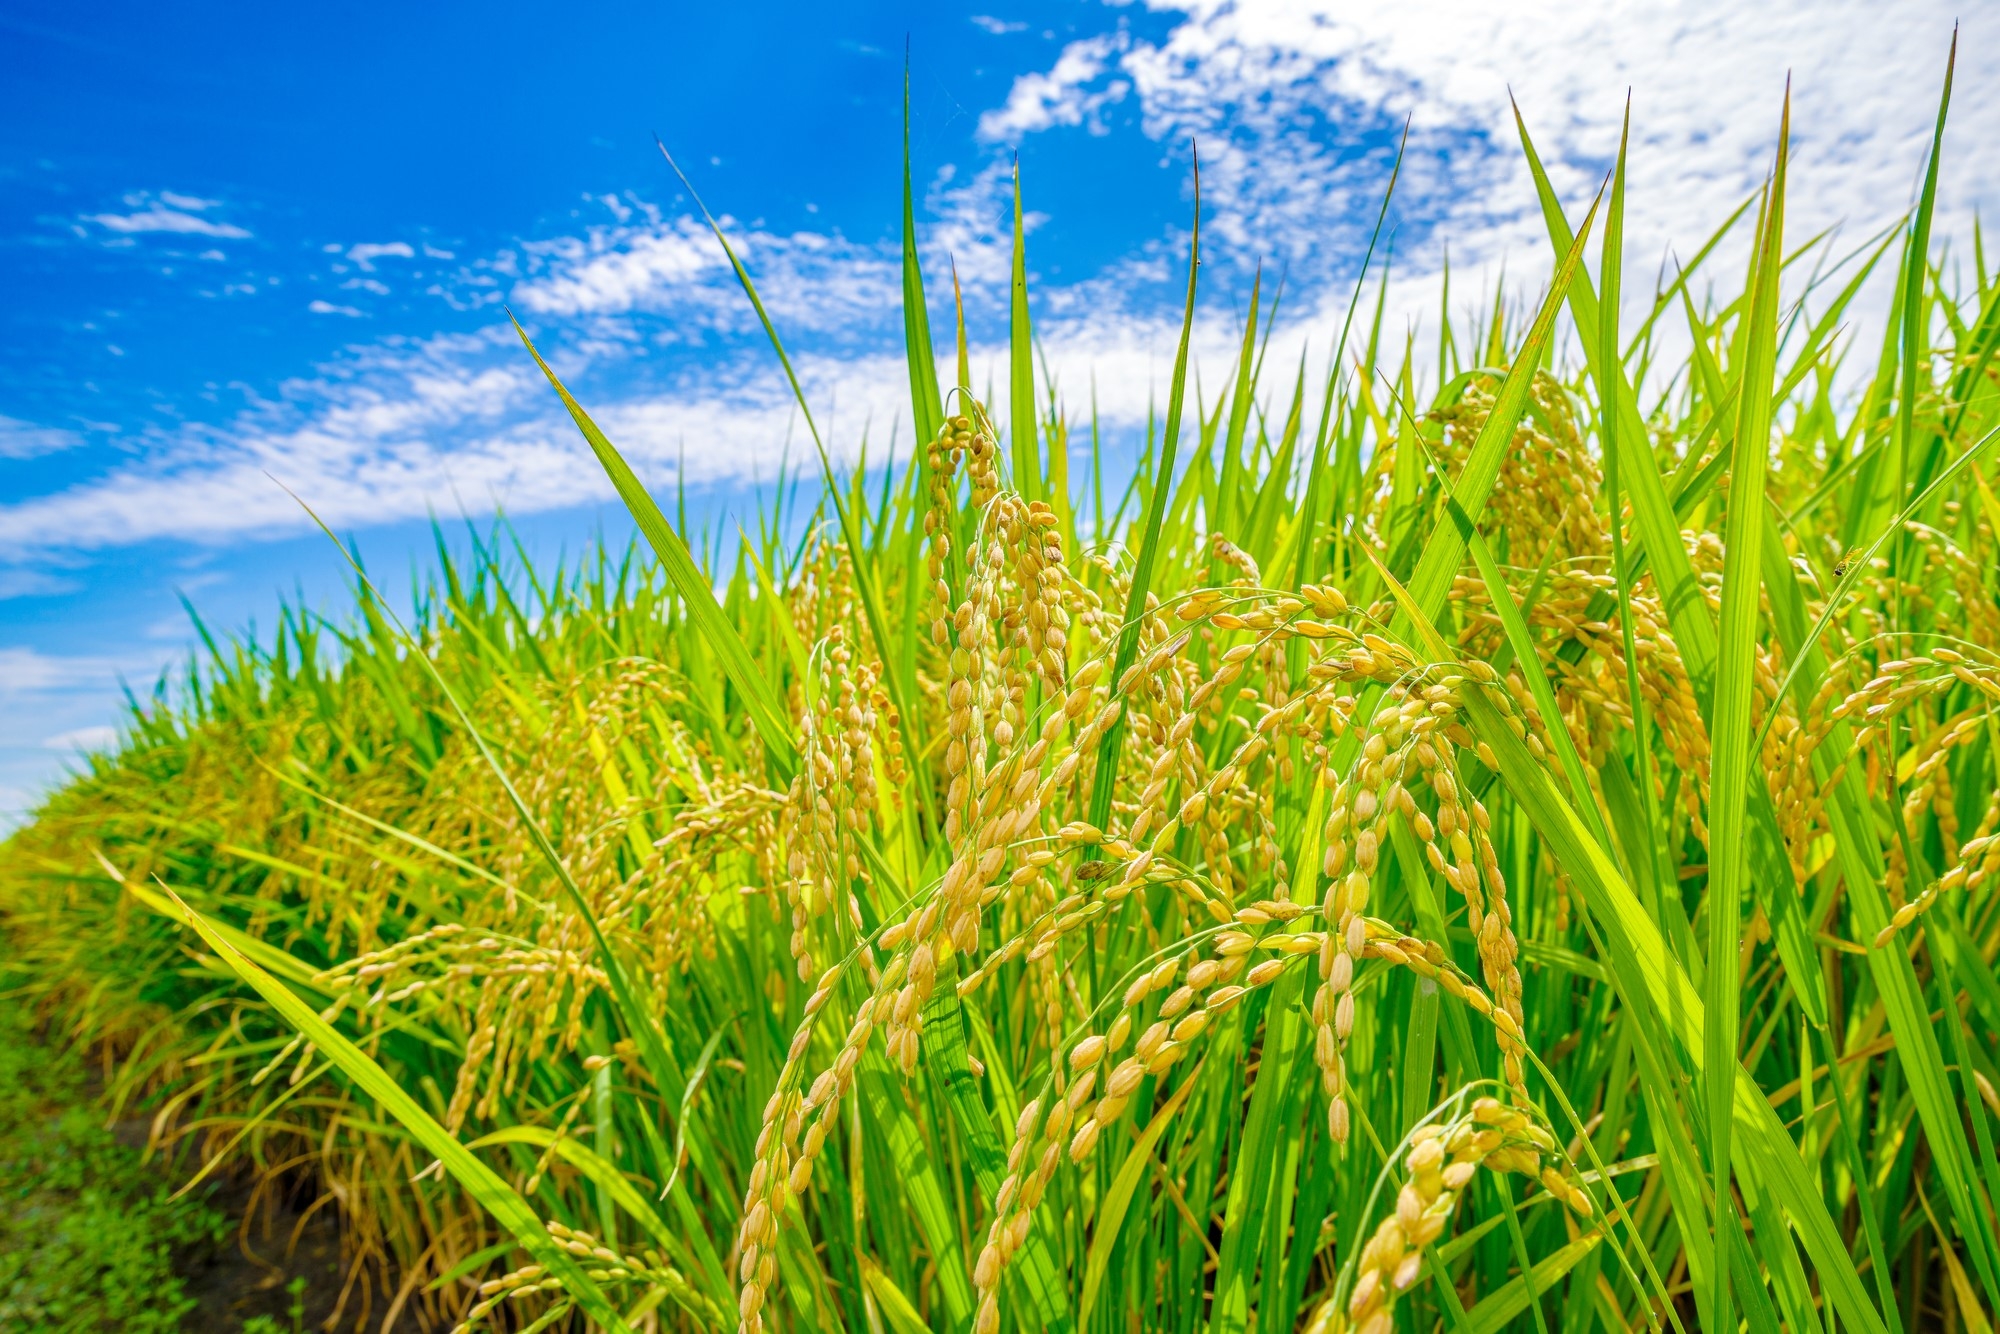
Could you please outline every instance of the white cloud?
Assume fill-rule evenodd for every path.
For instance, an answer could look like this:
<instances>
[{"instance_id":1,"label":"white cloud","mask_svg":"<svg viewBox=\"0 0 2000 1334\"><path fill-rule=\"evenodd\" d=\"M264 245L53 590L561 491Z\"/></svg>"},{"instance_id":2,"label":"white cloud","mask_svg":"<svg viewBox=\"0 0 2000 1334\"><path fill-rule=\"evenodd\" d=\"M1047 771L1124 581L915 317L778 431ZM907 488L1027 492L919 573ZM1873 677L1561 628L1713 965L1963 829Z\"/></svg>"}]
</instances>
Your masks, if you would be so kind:
<instances>
[{"instance_id":1,"label":"white cloud","mask_svg":"<svg viewBox=\"0 0 2000 1334\"><path fill-rule=\"evenodd\" d=\"M46 793L38 789L8 784L0 784L0 836L10 833L25 821L27 816Z\"/></svg>"},{"instance_id":2,"label":"white cloud","mask_svg":"<svg viewBox=\"0 0 2000 1334\"><path fill-rule=\"evenodd\" d=\"M125 201L134 211L127 213L103 213L84 215L84 220L123 236L144 233L169 233L233 239L249 238L252 234L242 227L198 216L202 212L219 206L220 202L164 191L157 196L158 202L144 192L127 195Z\"/></svg>"},{"instance_id":3,"label":"white cloud","mask_svg":"<svg viewBox=\"0 0 2000 1334\"><path fill-rule=\"evenodd\" d=\"M103 657L50 655L28 647L0 647L0 698L57 690L100 687L113 681L117 674L116 664Z\"/></svg>"},{"instance_id":4,"label":"white cloud","mask_svg":"<svg viewBox=\"0 0 2000 1334\"><path fill-rule=\"evenodd\" d=\"M1586 9L1544 0L1497 9L1444 0L1367 7L1325 0L1147 0L1149 7L1186 15L1158 42L1097 34L1070 42L1047 70L1019 77L1003 106L980 120L985 139L1083 121L1120 80L1129 80L1146 133L1165 147L1198 140L1202 166L1205 289L1244 296L1252 261L1280 262L1290 274L1287 312L1270 348L1274 361L1294 358L1309 335L1323 346L1339 323L1354 265L1368 236L1405 116L1412 128L1392 223L1391 329L1435 327L1446 246L1457 292L1490 293L1500 272L1517 300L1547 279L1549 247L1507 98L1513 89L1558 193L1578 217L1614 159L1628 88L1633 98L1627 221L1628 301L1642 303L1655 265L1692 256L1719 223L1760 187L1770 166L1788 72L1793 92L1788 235L1796 240L1843 223L1850 243L1897 221L1914 202L1952 32L1951 12L1932 0L1885 8L1852 0L1755 6L1673 0L1626 0ZM1973 211L2000 203L2000 144L1975 130L2000 118L2000 41L1970 32L1961 46L1935 235L1967 254ZM1089 323L1098 299L1134 334L1143 311L1120 304L1118 276L1179 270L1170 248L1154 247L1114 265L1098 278L1041 294L1044 308ZM1706 275L1727 298L1739 277L1750 228L1742 225L1714 255ZM1879 329L1889 290L1879 274L1848 322ZM1043 313L1036 333L1052 335L1051 359L1062 334Z\"/></svg>"},{"instance_id":5,"label":"white cloud","mask_svg":"<svg viewBox=\"0 0 2000 1334\"><path fill-rule=\"evenodd\" d=\"M45 739L42 744L45 749L68 753L106 751L115 746L120 736L119 728L108 725L89 725L71 729Z\"/></svg>"},{"instance_id":6,"label":"white cloud","mask_svg":"<svg viewBox=\"0 0 2000 1334\"><path fill-rule=\"evenodd\" d=\"M212 543L305 530L311 524L293 494L336 529L373 526L464 506L477 510L496 505L518 514L592 503L618 503L601 470L509 327L497 325L477 335L436 337L420 344L366 347L225 426L161 432L128 464L72 489L0 505L0 560L165 539ZM539 335L543 352L642 478L657 488L679 478L692 486L771 480L784 462L814 471L812 442L769 350L746 336L720 361L685 359L677 370L634 384L628 380L633 346L616 336L582 337L567 324ZM814 417L837 465L855 459L865 433L872 459L911 457L906 368L900 351L855 350L836 345L793 354ZM1151 396L1164 393L1176 329L1165 322L1104 319L1049 323L1048 356L1075 403L1096 369L1099 411L1109 426L1143 423ZM1218 366L1230 356L1232 331L1205 320L1197 334L1197 356ZM974 384L1005 382L1003 343L972 348Z\"/></svg>"},{"instance_id":7,"label":"white cloud","mask_svg":"<svg viewBox=\"0 0 2000 1334\"><path fill-rule=\"evenodd\" d=\"M0 506L0 559L169 538L209 542L304 529L311 523L287 488L330 524L351 528L422 516L434 507L498 505L525 512L614 499L603 473L510 329L502 325L478 335L438 337L414 347L364 349L320 377L287 386L285 397L220 428L187 428L158 436L135 462L69 489ZM595 417L642 476L659 483L680 470L690 484L773 476L786 452L796 466L812 449L776 370L760 359L749 377L740 369L708 367L649 392L587 395ZM850 457L866 423L874 422L877 458L908 392L898 356L806 357L798 363L820 423L837 457ZM627 349L609 342L564 349L552 338L545 350L571 385L603 362L614 366Z\"/></svg>"},{"instance_id":8,"label":"white cloud","mask_svg":"<svg viewBox=\"0 0 2000 1334\"><path fill-rule=\"evenodd\" d=\"M1207 303L1194 342L1211 402L1235 350L1224 306L1248 293L1233 275L1260 257L1290 264L1292 291L1270 364L1293 365L1310 337L1318 373L1405 114L1414 120L1398 213L1394 315L1431 318L1443 243L1451 243L1457 291L1479 291L1504 261L1516 292L1547 274L1547 245L1515 140L1506 92L1511 81L1559 190L1573 207L1591 195L1614 149L1627 86L1635 92L1628 237L1632 289L1672 241L1684 257L1763 179L1787 68L1794 74L1793 236L1847 217L1857 235L1894 218L1906 204L1925 149L1950 22L1916 4L1888 19L1860 3L1765 8L1634 0L1601 13L1542 1L1504 13L1432 0L1376 8L1283 0L1198 0L1163 40L1147 43L1123 29L1074 41L978 122L987 143L1091 122L1122 86L1163 148L1197 135L1202 146ZM352 351L231 422L153 432L130 461L70 490L0 503L0 557L165 538L205 541L299 529L306 521L274 475L337 526L362 526L422 515L428 507L504 505L518 512L608 500L609 488L503 324L474 335L386 341ZM499 298L551 325L537 334L572 388L647 480L740 481L810 457L810 443L727 263L705 227L629 200L605 201L617 224L465 262L476 286L447 293L468 307ZM877 459L906 411L896 247L807 232L785 235L724 221L792 351L829 445L848 458L866 428ZM1183 280L1184 241L1167 236L1082 279L1037 287L1036 332L1071 405L1081 407L1092 383L1105 425L1130 428L1164 395L1178 313L1156 299ZM930 192L924 251L941 351L947 255L956 260L970 307L991 313L1005 301L1007 162L997 153L962 179L941 175ZM1958 235L1975 204L2000 202L2000 151L1970 130L2000 117L2000 48L1967 40L1945 164L1943 232ZM1005 382L1004 347L974 347L974 384ZM364 268L407 245L329 247ZM315 300L309 310L358 316L359 310Z\"/></svg>"},{"instance_id":9,"label":"white cloud","mask_svg":"<svg viewBox=\"0 0 2000 1334\"><path fill-rule=\"evenodd\" d=\"M75 448L84 443L84 437L75 431L45 427L10 417L0 416L0 459L22 460Z\"/></svg>"},{"instance_id":10,"label":"white cloud","mask_svg":"<svg viewBox=\"0 0 2000 1334\"><path fill-rule=\"evenodd\" d=\"M416 252L408 243L399 241L387 243L360 243L348 248L346 258L353 262L365 272L374 272L373 261L382 258L413 258Z\"/></svg>"},{"instance_id":11,"label":"white cloud","mask_svg":"<svg viewBox=\"0 0 2000 1334\"><path fill-rule=\"evenodd\" d=\"M517 285L512 299L527 311L567 317L626 312L675 295L727 271L727 262L712 238L694 220L684 220L661 230L617 228L596 229L587 236L542 244L540 252L556 260L547 273Z\"/></svg>"},{"instance_id":12,"label":"white cloud","mask_svg":"<svg viewBox=\"0 0 2000 1334\"><path fill-rule=\"evenodd\" d=\"M1931 0L1886 6L1852 0L1753 5L1636 0L1586 7L1546 0L1495 7L1436 0L1369 6L1290 0L1192 0L1187 18L1159 45L1135 42L1116 67L1133 81L1151 134L1165 140L1199 135L1204 157L1204 193L1218 205L1218 236L1264 253L1300 257L1351 242L1368 224L1393 133L1407 114L1413 121L1402 216L1424 234L1403 241L1450 238L1455 255L1478 261L1543 243L1507 100L1511 86L1558 188L1574 207L1592 193L1615 153L1627 90L1633 99L1628 218L1633 262L1650 265L1671 241L1688 254L1768 172L1788 70L1793 88L1794 167L1789 207L1797 236L1844 219L1865 232L1907 207L1928 139L1952 27L1952 10ZM1962 230L1973 202L2000 194L2000 149L1972 129L2000 117L2000 46L1988 32L1969 32L1962 47L1946 159L1945 222ZM1353 148L1373 136L1376 160L1354 167ZM1419 260L1436 265L1434 245Z\"/></svg>"},{"instance_id":13,"label":"white cloud","mask_svg":"<svg viewBox=\"0 0 2000 1334\"><path fill-rule=\"evenodd\" d=\"M587 234L523 246L524 275L513 287L509 298L518 309L564 319L637 315L672 315L671 327L657 332L666 341L689 345L720 333L755 329L755 319L720 247L700 219L682 218L591 229ZM890 247L862 245L811 231L782 235L740 227L725 216L721 225L751 275L769 312L788 336L818 334L855 338L899 326L900 252Z\"/></svg>"},{"instance_id":14,"label":"white cloud","mask_svg":"<svg viewBox=\"0 0 2000 1334\"><path fill-rule=\"evenodd\" d=\"M1123 31L1078 40L1065 47L1054 66L1045 73L1033 73L1017 78L1003 107L983 113L978 124L979 137L984 141L1017 143L1029 134L1059 126L1087 125L1096 133L1105 132L1098 116L1104 106L1122 100L1131 87L1130 80L1118 77L1103 78L1114 67L1112 58L1129 46ZM1101 87L1088 87L1102 79Z\"/></svg>"},{"instance_id":15,"label":"white cloud","mask_svg":"<svg viewBox=\"0 0 2000 1334\"><path fill-rule=\"evenodd\" d=\"M73 764L76 751L109 742L107 720L125 716L118 688L121 680L146 682L183 651L180 644L135 645L115 656L48 653L25 647L0 647L0 836L19 823Z\"/></svg>"},{"instance_id":16,"label":"white cloud","mask_svg":"<svg viewBox=\"0 0 2000 1334\"><path fill-rule=\"evenodd\" d=\"M317 314L334 314L354 318L361 318L365 313L353 306L333 304L322 299L315 299L306 306L309 312Z\"/></svg>"},{"instance_id":17,"label":"white cloud","mask_svg":"<svg viewBox=\"0 0 2000 1334\"><path fill-rule=\"evenodd\" d=\"M0 568L0 601L23 597L56 596L78 591L83 585L76 580L39 569L16 567L12 568Z\"/></svg>"},{"instance_id":18,"label":"white cloud","mask_svg":"<svg viewBox=\"0 0 2000 1334\"><path fill-rule=\"evenodd\" d=\"M993 35L1004 35L1025 31L1029 25L1022 21L1005 21L995 17L986 15L972 15L970 20L974 25Z\"/></svg>"}]
</instances>

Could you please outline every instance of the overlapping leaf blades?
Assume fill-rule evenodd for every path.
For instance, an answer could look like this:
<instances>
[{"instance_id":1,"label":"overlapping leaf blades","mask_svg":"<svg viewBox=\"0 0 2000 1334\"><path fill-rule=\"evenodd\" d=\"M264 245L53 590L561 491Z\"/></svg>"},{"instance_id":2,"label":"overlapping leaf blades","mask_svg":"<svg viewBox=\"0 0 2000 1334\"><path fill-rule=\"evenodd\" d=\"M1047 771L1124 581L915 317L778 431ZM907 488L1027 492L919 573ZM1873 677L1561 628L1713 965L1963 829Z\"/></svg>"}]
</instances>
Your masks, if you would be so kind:
<instances>
[{"instance_id":1,"label":"overlapping leaf blades","mask_svg":"<svg viewBox=\"0 0 2000 1334\"><path fill-rule=\"evenodd\" d=\"M1597 1211L1568 1221L1544 1190L1476 1186L1402 1298L1419 1328L1588 1330L1692 1323L1885 1331L1994 1300L2000 1262L1993 1226L1994 901L1952 881L1994 788L1995 507L1980 471L2000 410L1987 368L2000 338L1996 284L1949 296L1927 250L1939 146L1906 242L1896 320L1870 393L1850 410L1828 388L1837 324L1865 269L1822 306L1783 248L1784 133L1740 298L1716 310L1681 280L1620 346L1623 155L1611 183L1598 274L1529 147L1555 259L1554 280L1517 339L1498 310L1461 358L1447 310L1431 411L1414 354L1329 367L1324 393L1257 381L1272 318L1253 285L1229 394L1180 431L1196 309L1193 264L1162 438L1129 480L1092 454L1092 492L1130 490L1104 532L1072 531L1061 401L1039 397L1018 230L1007 353L1009 487L1054 512L1073 631L1057 679L1035 679L967 732L953 717L975 550L990 555L995 509L951 489L944 617L927 561L925 464L874 484L821 453L828 536L777 502L731 578L704 566L576 401L549 376L659 561L524 584L482 543L470 578L453 569L405 635L373 594L331 668L316 623L291 619L274 652L222 646L183 716L142 714L125 755L60 799L18 842L0 896L28 978L86 977L99 996L170 994L179 1098L260 1149L308 1131L329 1173L369 1169L351 1210L397 1265L435 1275L433 1311L463 1310L463 1284L528 1258L600 1325L638 1316L720 1327L757 1267L739 1264L744 1198L766 1157L770 1090L838 1065L863 1005L896 1003L883 931L945 895L949 847L951 746L975 734L994 773L1039 737L1036 835L1007 845L976 933L923 1002L922 1060L899 1063L864 1041L847 1105L773 1227L759 1320L788 1328L972 1328L996 1223L1044 1152L1031 1114L1073 1087L1065 1053L1125 1012L1128 1043L1177 1018L1134 984L1166 964L1266 958L1247 994L1197 996L1196 1058L1146 1069L1077 1164L1063 1141L998 1290L1007 1327L1258 1330L1333 1323L1355 1296L1361 1247L1399 1189L1399 1143L1457 1089L1490 1086L1500 1055L1482 1011L1371 954L1355 981L1348 1140L1329 1138L1312 1010L1319 960L1280 939L1314 927L1336 795L1404 681L1375 681L1245 761L1213 837L1187 796L1338 665L1323 635L1446 673L1484 653L1510 684L1464 689L1465 788L1480 800L1523 948L1529 1098L1572 1150ZM1485 964L1449 874L1432 875L1414 822L1391 829L1368 911L1473 978ZM912 413L926 444L952 429L938 392L906 161L901 282ZM689 1285L621 1309L551 1239L588 1223L618 1255L656 1244ZM102 883L96 855L159 872L185 904L124 876L143 912L74 913ZM1690 371L1660 400L1651 344L1663 313L1689 320ZM325 1095L272 1091L296 1030L333 1066ZM485 1003L546 975L549 1022ZM1546 504L1590 515L1555 537L1524 492L1559 472ZM1897 908L1944 884L1932 914L1876 946ZM1583 364L1548 369L1566 309ZM1176 826L1116 843L1151 802ZM1127 897L1099 897L1143 854L1154 862ZM789 858L823 836L834 851L802 875ZM1060 781L1053 756L1107 720ZM1249 664L1184 713L1185 691ZM1074 713L1062 684L1100 662ZM1937 329L1959 341L1926 370ZM248 1019L218 1030L219 997Z\"/></svg>"}]
</instances>

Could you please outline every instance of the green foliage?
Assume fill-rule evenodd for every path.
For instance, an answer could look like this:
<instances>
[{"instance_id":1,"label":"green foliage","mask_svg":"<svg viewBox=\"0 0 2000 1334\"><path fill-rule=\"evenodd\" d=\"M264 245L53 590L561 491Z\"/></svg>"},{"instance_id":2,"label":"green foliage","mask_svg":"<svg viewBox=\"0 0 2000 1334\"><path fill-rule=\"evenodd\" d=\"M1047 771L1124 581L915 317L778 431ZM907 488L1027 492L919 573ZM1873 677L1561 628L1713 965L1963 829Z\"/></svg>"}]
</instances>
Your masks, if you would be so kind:
<instances>
[{"instance_id":1,"label":"green foliage","mask_svg":"<svg viewBox=\"0 0 2000 1334\"><path fill-rule=\"evenodd\" d=\"M21 1334L90 1334L131 1331L135 1334L173 1334L194 1306L174 1268L177 1254L222 1240L223 1217L193 1196L175 1200L167 1175L105 1129L78 1055L45 1046L28 1028L20 1006L0 1001L0 1329Z\"/></svg>"},{"instance_id":2,"label":"green foliage","mask_svg":"<svg viewBox=\"0 0 2000 1334\"><path fill-rule=\"evenodd\" d=\"M2000 289L1978 251L1964 287L1928 245L1936 170L1904 231L1846 255L1784 238L1784 129L1771 180L1649 304L1624 293L1624 157L1598 200L1561 201L1520 126L1555 265L1550 288L1439 316L1436 376L1384 343L1361 274L1325 380L1259 378L1272 315L1253 287L1228 393L1186 403L1197 262L1162 421L1129 474L1090 447L1087 507L1069 503L1070 408L1035 377L1025 258L1016 238L1006 439L964 383L940 400L906 170L902 282L912 409L930 438L903 469L840 474L808 411L822 485L801 509L786 477L725 569L651 500L579 403L554 387L638 521L646 546L539 571L509 557L504 527L441 555L404 625L364 578L349 622L287 612L271 644L219 643L179 692L136 708L125 747L54 797L0 860L0 920L35 1003L127 1051L108 1092L221 1156L337 1181L367 1281L436 1325L703 1329L1517 1331L1978 1328L1999 1295L2000 1063L2000 497ZM1843 370L1843 314L1877 265L1900 284L1877 358ZM805 398L748 268L727 252L803 409ZM1741 218L1750 260L1739 279L1709 268Z\"/></svg>"},{"instance_id":3,"label":"green foliage","mask_svg":"<svg viewBox=\"0 0 2000 1334\"><path fill-rule=\"evenodd\" d=\"M305 1313L304 1292L308 1282L301 1275L289 1281L286 1286L288 1297L287 1318L284 1322L270 1315L256 1315L244 1321L241 1334L305 1334L304 1319Z\"/></svg>"}]
</instances>

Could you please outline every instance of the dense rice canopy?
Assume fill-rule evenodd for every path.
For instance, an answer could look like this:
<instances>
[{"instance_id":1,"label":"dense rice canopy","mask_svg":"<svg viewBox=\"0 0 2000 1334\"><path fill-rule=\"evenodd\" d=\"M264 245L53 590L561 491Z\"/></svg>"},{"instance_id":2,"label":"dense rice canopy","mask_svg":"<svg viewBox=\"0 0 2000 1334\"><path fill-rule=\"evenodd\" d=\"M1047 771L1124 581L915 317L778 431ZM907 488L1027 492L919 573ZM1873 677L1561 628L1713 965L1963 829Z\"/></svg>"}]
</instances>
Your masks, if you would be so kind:
<instances>
[{"instance_id":1,"label":"dense rice canopy","mask_svg":"<svg viewBox=\"0 0 2000 1334\"><path fill-rule=\"evenodd\" d=\"M771 508L720 593L583 414L584 432L632 504L650 548L538 576L486 545L440 563L407 633L365 583L350 625L288 613L271 645L224 647L7 844L0 893L11 979L73 1038L117 1051L115 1095L156 1109L159 1140L322 1183L350 1223L352 1322L396 1312L459 1328L1044 1329L1735 1328L1981 1328L2000 1291L1994 1139L2000 841L1993 703L2000 699L1999 502L1991 488L2000 284L1950 288L1928 242L1931 191L1906 228L1837 265L1784 247L1782 151L1735 297L1699 268L1618 328L1622 176L1576 236L1549 198L1556 281L1543 301L1444 329L1434 388L1363 322L1325 388L1260 376L1264 313L1254 298L1229 391L1180 421L1186 338L1165 425L1128 480L1074 446L1065 409L1038 396L1020 307L1007 433L963 385L941 398L910 251L912 408L930 446L909 468L831 482L809 515ZM1881 345L1840 369L1847 306L1870 273L1898 285Z\"/></svg>"}]
</instances>

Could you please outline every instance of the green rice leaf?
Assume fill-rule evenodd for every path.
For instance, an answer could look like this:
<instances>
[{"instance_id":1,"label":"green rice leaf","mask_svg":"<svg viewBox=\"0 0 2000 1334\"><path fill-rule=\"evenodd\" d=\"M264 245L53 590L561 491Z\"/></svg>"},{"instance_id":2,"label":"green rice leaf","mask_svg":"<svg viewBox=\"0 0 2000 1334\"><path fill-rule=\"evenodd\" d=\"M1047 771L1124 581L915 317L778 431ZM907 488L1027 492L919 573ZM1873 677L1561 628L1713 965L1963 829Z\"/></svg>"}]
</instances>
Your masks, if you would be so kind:
<instances>
[{"instance_id":1,"label":"green rice leaf","mask_svg":"<svg viewBox=\"0 0 2000 1334\"><path fill-rule=\"evenodd\" d=\"M930 1334L929 1327L923 1321L915 1308L894 1282L872 1258L864 1255L859 1258L865 1283L889 1326L897 1334Z\"/></svg>"},{"instance_id":2,"label":"green rice leaf","mask_svg":"<svg viewBox=\"0 0 2000 1334\"><path fill-rule=\"evenodd\" d=\"M1903 303L1900 327L1903 340L1896 437L1897 461L1895 504L1901 504L1909 493L1911 456L1915 447L1915 418L1918 376L1926 361L1926 340L1929 308L1926 298L1930 259L1929 238L1935 207L1943 136L1947 118L1955 69L1957 33L1954 29L1924 182L1910 230L1900 294Z\"/></svg>"},{"instance_id":3,"label":"green rice leaf","mask_svg":"<svg viewBox=\"0 0 2000 1334\"><path fill-rule=\"evenodd\" d=\"M712 214L662 142L660 151L699 209L721 248L776 354L815 445L827 499L834 507L844 543L851 555L851 568L865 619L880 658L887 664L903 662L896 639L890 635L873 566L851 508L844 498L829 455L789 357L749 275ZM904 674L892 671L884 679L904 731L904 745L918 780L911 784L928 816L931 803L931 788L925 780L927 748L920 730L919 713L910 705L915 683Z\"/></svg>"},{"instance_id":4,"label":"green rice leaf","mask_svg":"<svg viewBox=\"0 0 2000 1334\"><path fill-rule=\"evenodd\" d=\"M1711 831L1704 1048L1712 1188L1718 1237L1735 1229L1734 1197L1730 1189L1740 985L1741 902L1746 886L1745 825L1752 766L1750 742L1762 576L1761 555L1772 404L1769 386L1774 373L1789 121L1788 97L1780 129L1776 162L1760 222L1748 307L1725 544L1720 635L1712 717ZM1725 1328L1733 1324L1729 1265L1715 1266L1708 1319Z\"/></svg>"},{"instance_id":5,"label":"green rice leaf","mask_svg":"<svg viewBox=\"0 0 2000 1334\"><path fill-rule=\"evenodd\" d=\"M1196 1086L1201 1066L1184 1077L1174 1095L1155 1113L1126 1155L1096 1211L1077 1315L1078 1326L1089 1329L1111 1255L1139 1182L1153 1165L1153 1152L1168 1123L1179 1112Z\"/></svg>"},{"instance_id":6,"label":"green rice leaf","mask_svg":"<svg viewBox=\"0 0 2000 1334\"><path fill-rule=\"evenodd\" d=\"M1550 288L1496 395L1463 468L1450 484L1451 499L1476 523L1494 486L1520 420L1526 412L1534 377L1553 337L1556 318L1569 291L1571 276L1578 270L1597 207L1595 202L1576 238L1560 261ZM1427 624L1442 610L1451 582L1465 559L1465 540L1457 524L1440 522L1432 531L1407 585Z\"/></svg>"},{"instance_id":7,"label":"green rice leaf","mask_svg":"<svg viewBox=\"0 0 2000 1334\"><path fill-rule=\"evenodd\" d=\"M1028 299L1019 165L1017 156L1013 173L1013 240L1009 332L1010 413L1008 430L1012 448L1014 481L1021 494L1030 501L1042 499L1045 488L1036 423L1033 348Z\"/></svg>"},{"instance_id":8,"label":"green rice leaf","mask_svg":"<svg viewBox=\"0 0 2000 1334\"><path fill-rule=\"evenodd\" d=\"M630 1328L572 1256L555 1243L524 1199L444 1128L368 1056L203 917L174 896L181 920L198 934L212 951L360 1088L403 1126L465 1189L552 1276L562 1281L565 1294L613 1334L630 1334Z\"/></svg>"},{"instance_id":9,"label":"green rice leaf","mask_svg":"<svg viewBox=\"0 0 2000 1334\"><path fill-rule=\"evenodd\" d=\"M906 57L903 88L902 296L906 358L910 375L912 407L917 449L938 436L944 417L916 243L910 151L910 72Z\"/></svg>"},{"instance_id":10,"label":"green rice leaf","mask_svg":"<svg viewBox=\"0 0 2000 1334\"><path fill-rule=\"evenodd\" d=\"M974 1312L974 1298L963 1253L940 1180L915 1123L903 1105L890 1068L878 1051L869 1051L858 1066L858 1084L871 1119L902 1176L902 1189L933 1259L943 1304L953 1328L968 1327Z\"/></svg>"},{"instance_id":11,"label":"green rice leaf","mask_svg":"<svg viewBox=\"0 0 2000 1334\"><path fill-rule=\"evenodd\" d=\"M1152 470L1152 491L1118 640L1111 678L1115 698L1120 682L1136 657L1140 627L1162 543L1161 536L1173 480L1181 422L1200 259L1200 185L1198 156L1193 169L1194 208L1184 316L1171 377L1166 418L1159 458ZM1089 822L1102 829L1111 812L1113 782L1123 742L1125 723L1122 711L1099 747Z\"/></svg>"},{"instance_id":12,"label":"green rice leaf","mask_svg":"<svg viewBox=\"0 0 2000 1334\"><path fill-rule=\"evenodd\" d=\"M765 679L715 597L712 584L631 468L563 385L516 320L515 331L564 404L679 593L693 621L746 706L779 781L787 783L797 768L798 758L790 726Z\"/></svg>"},{"instance_id":13,"label":"green rice leaf","mask_svg":"<svg viewBox=\"0 0 2000 1334\"><path fill-rule=\"evenodd\" d=\"M331 993L316 978L315 970L285 951L223 922L204 919L208 930L229 943L232 949L256 962L261 968L295 988L308 990L331 1000ZM171 920L185 920L185 913L178 897L128 879L99 854L99 861L125 891L152 910Z\"/></svg>"},{"instance_id":14,"label":"green rice leaf","mask_svg":"<svg viewBox=\"0 0 2000 1334\"><path fill-rule=\"evenodd\" d=\"M1544 1294L1602 1242L1602 1234L1594 1231L1585 1234L1534 1264L1526 1275L1517 1275L1467 1310L1462 1328L1473 1334L1497 1334L1529 1307L1531 1283L1533 1293Z\"/></svg>"}]
</instances>

